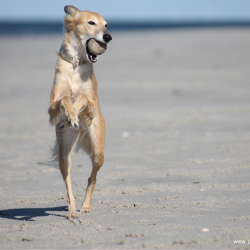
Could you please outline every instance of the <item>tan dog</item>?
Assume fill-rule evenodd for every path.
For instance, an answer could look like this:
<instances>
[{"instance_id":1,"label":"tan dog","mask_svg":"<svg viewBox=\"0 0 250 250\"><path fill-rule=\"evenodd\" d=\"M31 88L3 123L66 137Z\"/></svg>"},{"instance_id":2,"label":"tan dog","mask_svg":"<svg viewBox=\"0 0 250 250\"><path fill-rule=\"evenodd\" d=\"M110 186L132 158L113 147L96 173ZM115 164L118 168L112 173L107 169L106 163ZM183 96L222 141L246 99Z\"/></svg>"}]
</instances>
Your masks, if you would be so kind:
<instances>
[{"instance_id":1,"label":"tan dog","mask_svg":"<svg viewBox=\"0 0 250 250\"><path fill-rule=\"evenodd\" d=\"M99 14L86 11L79 11L75 6L65 6L64 10L66 15L63 21L64 27L66 31L57 61L54 83L51 93L50 102L50 106L48 112L50 116L50 123L56 126L56 135L57 139L53 151L54 161L59 161L60 170L66 185L68 201L69 217L77 217L76 212L75 199L72 191L70 174L72 165L72 158L74 150L83 149L91 158L93 167L88 182L85 198L81 210L82 213L91 211L91 199L94 189L96 181L96 176L104 161L105 127L105 123L104 118L100 110L97 92L97 82L93 70L93 63L97 61L97 56L90 53L87 47L88 40L92 38L104 44L109 42L112 38L107 31L107 23Z\"/></svg>"}]
</instances>

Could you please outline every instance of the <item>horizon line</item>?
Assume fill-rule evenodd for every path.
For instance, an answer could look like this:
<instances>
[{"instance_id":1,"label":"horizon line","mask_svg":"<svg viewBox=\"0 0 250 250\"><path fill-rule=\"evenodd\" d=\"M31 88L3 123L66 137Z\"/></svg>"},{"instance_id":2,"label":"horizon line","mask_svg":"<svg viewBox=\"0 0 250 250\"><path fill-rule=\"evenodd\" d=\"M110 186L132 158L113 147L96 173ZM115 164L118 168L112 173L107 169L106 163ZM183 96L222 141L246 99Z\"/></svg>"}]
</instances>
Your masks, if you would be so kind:
<instances>
[{"instance_id":1,"label":"horizon line","mask_svg":"<svg viewBox=\"0 0 250 250\"><path fill-rule=\"evenodd\" d=\"M109 20L108 25L109 23L108 30L117 31L143 30L164 29L176 29L201 28L220 28L224 27L231 28L229 27L236 28L245 27L250 28L250 19L238 20L231 19L225 20L180 20L170 19L168 20L153 20L148 21L142 20L131 20L127 21L119 20ZM62 21L51 21L45 20L41 21L35 20L37 21L6 21L0 20L0 35L23 34L36 34L57 33L61 33L63 28Z\"/></svg>"}]
</instances>

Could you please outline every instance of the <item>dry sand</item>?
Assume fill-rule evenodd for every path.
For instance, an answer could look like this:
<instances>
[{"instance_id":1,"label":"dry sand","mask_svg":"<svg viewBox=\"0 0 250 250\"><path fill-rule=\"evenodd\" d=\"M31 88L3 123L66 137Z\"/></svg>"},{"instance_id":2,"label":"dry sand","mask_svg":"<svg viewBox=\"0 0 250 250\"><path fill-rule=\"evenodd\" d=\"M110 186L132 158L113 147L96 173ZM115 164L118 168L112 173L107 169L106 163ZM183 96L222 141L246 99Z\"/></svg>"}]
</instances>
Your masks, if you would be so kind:
<instances>
[{"instance_id":1,"label":"dry sand","mask_svg":"<svg viewBox=\"0 0 250 250\"><path fill-rule=\"evenodd\" d=\"M99 173L92 203L92 212L73 220L66 220L67 208L65 187L59 170L51 167L40 165L40 161L48 159L49 146L55 139L54 128L49 127L47 110L53 81L56 56L62 41L62 36L17 36L0 38L1 109L0 148L0 249L75 249L79 248L122 249L134 249L203 248L221 249L250 248L250 159L249 155L250 131L250 29L192 29L184 30L112 33L113 41L94 67L98 81L101 109L106 119L107 133L104 165ZM91 164L86 155L76 155L74 159L72 179L78 210L80 209L91 168ZM234 240L246 240L246 243L234 243Z\"/></svg>"}]
</instances>

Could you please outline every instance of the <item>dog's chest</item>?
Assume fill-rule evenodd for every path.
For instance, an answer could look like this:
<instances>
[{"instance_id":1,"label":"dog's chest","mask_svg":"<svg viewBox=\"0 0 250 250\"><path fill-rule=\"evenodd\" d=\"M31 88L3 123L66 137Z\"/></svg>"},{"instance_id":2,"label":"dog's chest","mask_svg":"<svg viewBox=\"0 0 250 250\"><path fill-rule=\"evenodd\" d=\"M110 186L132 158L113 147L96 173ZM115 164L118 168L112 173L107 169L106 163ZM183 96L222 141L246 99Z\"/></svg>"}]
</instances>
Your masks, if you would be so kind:
<instances>
[{"instance_id":1,"label":"dog's chest","mask_svg":"<svg viewBox=\"0 0 250 250\"><path fill-rule=\"evenodd\" d=\"M82 87L84 85L84 81L82 80L80 76L74 75L72 78L71 86L72 92L73 95L77 93Z\"/></svg>"},{"instance_id":2,"label":"dog's chest","mask_svg":"<svg viewBox=\"0 0 250 250\"><path fill-rule=\"evenodd\" d=\"M77 72L75 72L72 77L71 87L72 91L72 97L74 101L79 95L84 93L87 96L89 96L93 90L92 83L91 79L85 75L81 75Z\"/></svg>"}]
</instances>

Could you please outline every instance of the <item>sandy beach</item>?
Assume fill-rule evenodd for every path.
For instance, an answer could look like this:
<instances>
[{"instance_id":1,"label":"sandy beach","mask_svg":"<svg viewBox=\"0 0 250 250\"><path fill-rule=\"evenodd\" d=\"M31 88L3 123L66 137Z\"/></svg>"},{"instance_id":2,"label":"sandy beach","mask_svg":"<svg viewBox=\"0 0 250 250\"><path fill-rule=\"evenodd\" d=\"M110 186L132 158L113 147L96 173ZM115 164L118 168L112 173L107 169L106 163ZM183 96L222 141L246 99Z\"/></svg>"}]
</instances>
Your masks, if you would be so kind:
<instances>
[{"instance_id":1,"label":"sandy beach","mask_svg":"<svg viewBox=\"0 0 250 250\"><path fill-rule=\"evenodd\" d=\"M250 67L250 29L207 29L113 32L113 40L107 51L94 66L99 88L100 105L106 121L106 135L105 162L98 174L96 188L93 196L91 213L79 215L77 219L66 220L67 210L66 189L59 170L53 167L41 165L42 161L49 159L49 146L53 145L55 139L54 128L49 127L48 118L49 97L53 82L56 56L61 44L63 35L44 35L0 36L0 68L1 82L0 101L1 105L0 154L0 249L187 249L250 249L250 243ZM72 182L78 212L81 207L91 169L91 162L85 154L77 154L73 159Z\"/></svg>"}]
</instances>

